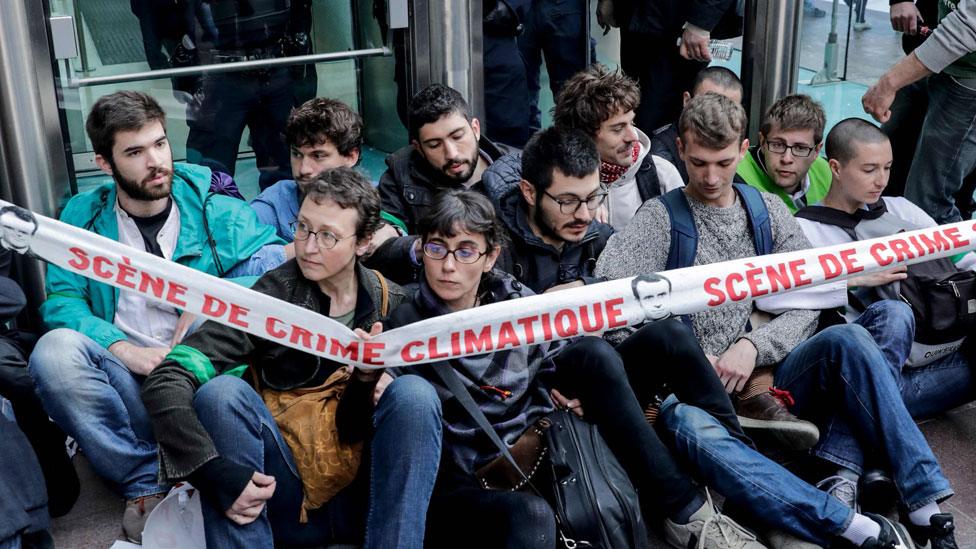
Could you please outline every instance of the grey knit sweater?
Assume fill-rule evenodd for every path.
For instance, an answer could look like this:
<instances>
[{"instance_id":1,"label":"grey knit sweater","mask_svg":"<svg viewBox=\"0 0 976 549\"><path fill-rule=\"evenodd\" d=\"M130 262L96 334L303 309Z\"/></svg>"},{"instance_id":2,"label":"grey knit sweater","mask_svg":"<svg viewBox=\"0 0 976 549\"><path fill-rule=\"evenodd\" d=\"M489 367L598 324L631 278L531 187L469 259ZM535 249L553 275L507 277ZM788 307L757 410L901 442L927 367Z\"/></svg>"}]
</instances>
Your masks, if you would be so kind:
<instances>
[{"instance_id":1,"label":"grey knit sweater","mask_svg":"<svg viewBox=\"0 0 976 549\"><path fill-rule=\"evenodd\" d=\"M758 349L756 366L774 366L814 332L819 311L799 310L787 311L752 332L745 332L753 306L751 302L733 304L714 310L693 315L693 326L705 353L718 356L740 338L748 338ZM612 236L597 262L596 275L614 279L664 271L670 244L670 221L663 203L657 198L644 203L624 230ZM686 195L699 233L697 253L694 265L702 265L756 255L745 209L739 203L738 194L734 204L725 208L710 207ZM763 198L769 210L774 243L773 253L792 251L809 248L809 243L796 221L779 198L763 192Z\"/></svg>"}]
</instances>

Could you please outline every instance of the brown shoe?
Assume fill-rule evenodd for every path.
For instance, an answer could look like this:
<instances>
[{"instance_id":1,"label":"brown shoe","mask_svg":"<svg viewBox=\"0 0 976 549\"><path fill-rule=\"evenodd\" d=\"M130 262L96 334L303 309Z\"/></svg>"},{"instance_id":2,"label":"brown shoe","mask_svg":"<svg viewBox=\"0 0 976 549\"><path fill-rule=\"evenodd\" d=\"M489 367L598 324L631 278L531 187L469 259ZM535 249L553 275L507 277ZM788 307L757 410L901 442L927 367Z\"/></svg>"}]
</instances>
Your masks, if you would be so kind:
<instances>
[{"instance_id":1,"label":"brown shoe","mask_svg":"<svg viewBox=\"0 0 976 549\"><path fill-rule=\"evenodd\" d=\"M746 399L736 400L736 411L741 426L746 429L761 430L768 432L788 448L795 450L807 450L817 443L819 436L819 429L813 424L798 418L787 410L787 406L794 402L788 391L783 391L772 387L769 391Z\"/></svg>"},{"instance_id":2,"label":"brown shoe","mask_svg":"<svg viewBox=\"0 0 976 549\"><path fill-rule=\"evenodd\" d=\"M142 533L149 515L152 511L165 497L167 493L163 492L127 500L122 522L123 532L127 540L133 543L142 544Z\"/></svg>"}]
</instances>

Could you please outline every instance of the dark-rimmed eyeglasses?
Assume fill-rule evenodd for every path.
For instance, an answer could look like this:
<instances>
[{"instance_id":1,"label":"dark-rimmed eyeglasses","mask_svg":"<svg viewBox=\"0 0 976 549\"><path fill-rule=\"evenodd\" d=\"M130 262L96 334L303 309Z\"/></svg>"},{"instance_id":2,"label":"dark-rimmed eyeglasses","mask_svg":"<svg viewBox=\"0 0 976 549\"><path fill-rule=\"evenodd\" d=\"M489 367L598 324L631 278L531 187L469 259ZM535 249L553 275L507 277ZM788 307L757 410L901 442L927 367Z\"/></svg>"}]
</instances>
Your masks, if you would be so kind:
<instances>
[{"instance_id":1,"label":"dark-rimmed eyeglasses","mask_svg":"<svg viewBox=\"0 0 976 549\"><path fill-rule=\"evenodd\" d=\"M321 249L331 249L335 247L339 241L348 238L354 237L356 234L340 237L328 231L312 231L303 223L299 221L294 221L289 224L294 233L294 239L297 241L307 241L311 236L315 238L316 245Z\"/></svg>"},{"instance_id":2,"label":"dark-rimmed eyeglasses","mask_svg":"<svg viewBox=\"0 0 976 549\"><path fill-rule=\"evenodd\" d=\"M480 252L477 248L469 247L463 247L454 249L450 249L442 244L435 242L429 242L423 245L424 255L438 261L443 260L449 255L453 255L455 261L465 264L472 264L476 262L488 252Z\"/></svg>"},{"instance_id":3,"label":"dark-rimmed eyeglasses","mask_svg":"<svg viewBox=\"0 0 976 549\"><path fill-rule=\"evenodd\" d=\"M582 204L586 204L587 209L590 211L596 210L602 206L610 193L604 189L589 195L586 199L581 199L577 197L567 198L560 198L552 195L545 191L542 192L559 205L560 212L564 214L575 214L579 209Z\"/></svg>"},{"instance_id":4,"label":"dark-rimmed eyeglasses","mask_svg":"<svg viewBox=\"0 0 976 549\"><path fill-rule=\"evenodd\" d=\"M789 149L794 157L808 157L815 148L804 145L787 145L786 143L778 141L766 141L766 147L768 151L778 154L784 154Z\"/></svg>"}]
</instances>

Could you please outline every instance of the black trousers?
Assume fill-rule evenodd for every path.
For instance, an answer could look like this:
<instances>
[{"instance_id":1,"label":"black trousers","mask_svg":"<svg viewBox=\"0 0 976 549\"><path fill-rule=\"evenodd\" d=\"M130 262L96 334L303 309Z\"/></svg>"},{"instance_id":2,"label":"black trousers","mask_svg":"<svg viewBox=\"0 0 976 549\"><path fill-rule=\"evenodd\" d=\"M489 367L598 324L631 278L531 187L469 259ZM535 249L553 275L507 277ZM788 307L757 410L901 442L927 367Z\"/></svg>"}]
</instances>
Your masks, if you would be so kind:
<instances>
[{"instance_id":1,"label":"black trousers","mask_svg":"<svg viewBox=\"0 0 976 549\"><path fill-rule=\"evenodd\" d=\"M587 419L597 425L601 434L627 472L641 496L642 506L648 514L671 516L692 502L699 494L689 474L682 470L657 433L644 419L643 409L666 384L683 402L700 407L719 419L734 436L748 441L739 424L728 396L690 329L673 319L646 325L615 348L601 338L587 337L572 343L556 357L556 386L567 398L580 398Z\"/></svg>"}]
</instances>

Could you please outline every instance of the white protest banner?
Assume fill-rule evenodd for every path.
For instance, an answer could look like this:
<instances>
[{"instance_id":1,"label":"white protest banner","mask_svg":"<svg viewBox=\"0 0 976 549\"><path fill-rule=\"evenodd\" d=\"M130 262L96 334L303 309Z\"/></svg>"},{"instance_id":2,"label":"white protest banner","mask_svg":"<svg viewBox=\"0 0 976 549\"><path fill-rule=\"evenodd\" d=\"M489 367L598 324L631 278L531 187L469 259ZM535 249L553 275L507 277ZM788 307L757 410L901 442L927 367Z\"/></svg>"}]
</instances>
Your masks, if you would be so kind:
<instances>
[{"instance_id":1,"label":"white protest banner","mask_svg":"<svg viewBox=\"0 0 976 549\"><path fill-rule=\"evenodd\" d=\"M840 280L851 276L958 254L976 248L976 222L968 221L853 243L736 260L611 281L476 308L436 317L390 331L366 341L331 319L76 228L0 202L0 244L23 253L28 251L48 262L94 280L144 294L147 298L162 302L278 343L346 364L375 368L419 364L585 335L592 335L674 315L683 315Z\"/></svg>"}]
</instances>

